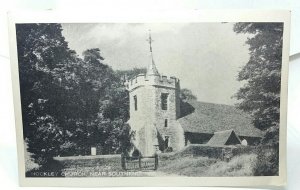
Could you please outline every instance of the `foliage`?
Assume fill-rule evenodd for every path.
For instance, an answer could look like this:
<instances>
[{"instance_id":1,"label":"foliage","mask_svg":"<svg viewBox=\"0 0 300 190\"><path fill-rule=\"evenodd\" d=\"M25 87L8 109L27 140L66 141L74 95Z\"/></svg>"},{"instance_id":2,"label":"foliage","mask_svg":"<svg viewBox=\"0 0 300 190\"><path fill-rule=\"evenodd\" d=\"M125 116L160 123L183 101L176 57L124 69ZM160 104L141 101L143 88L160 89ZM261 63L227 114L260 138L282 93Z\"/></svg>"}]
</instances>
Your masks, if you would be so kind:
<instances>
[{"instance_id":1,"label":"foliage","mask_svg":"<svg viewBox=\"0 0 300 190\"><path fill-rule=\"evenodd\" d=\"M173 152L173 148L172 147L168 147L163 151L167 153L168 152Z\"/></svg>"},{"instance_id":2,"label":"foliage","mask_svg":"<svg viewBox=\"0 0 300 190\"><path fill-rule=\"evenodd\" d=\"M34 161L32 157L32 153L27 152L27 149L28 147L26 142L24 142L25 146L24 148L25 150L24 149L25 157L25 170L26 172L36 169L40 168L38 167L40 166L36 163Z\"/></svg>"},{"instance_id":3,"label":"foliage","mask_svg":"<svg viewBox=\"0 0 300 190\"><path fill-rule=\"evenodd\" d=\"M62 155L78 155L89 154L90 146L98 145L103 148L102 154L115 153L121 150L126 150L130 146L129 141L131 133L129 126L125 124L129 117L128 108L129 104L128 93L123 86L123 82L115 71L101 62L105 59L101 56L99 48L89 49L83 52L83 59L79 58L75 51L69 49L68 44L62 35L62 29L60 24L16 24L19 69L22 110L23 127L24 137L28 143L28 150L37 163L42 165L50 161L53 156Z\"/></svg>"},{"instance_id":4,"label":"foliage","mask_svg":"<svg viewBox=\"0 0 300 190\"><path fill-rule=\"evenodd\" d=\"M139 74L145 74L147 70L146 68L134 68L130 70L117 70L116 73L120 78L123 77L127 78L128 80L132 79Z\"/></svg>"},{"instance_id":5,"label":"foliage","mask_svg":"<svg viewBox=\"0 0 300 190\"><path fill-rule=\"evenodd\" d=\"M249 46L250 58L248 62L239 73L238 78L239 81L246 81L246 83L236 94L237 99L241 101L238 106L241 109L245 111L250 112L253 117L253 122L256 127L265 131L265 135L261 142L274 147L270 149L265 149L261 148L258 153L258 161L255 168L255 175L278 175L279 167L279 130L280 108L280 95L281 75L283 32L283 23L236 23L234 26L234 31L238 33L248 33L252 35L246 42Z\"/></svg>"},{"instance_id":6,"label":"foliage","mask_svg":"<svg viewBox=\"0 0 300 190\"><path fill-rule=\"evenodd\" d=\"M158 171L161 172L168 174L168 176L189 176L193 177L198 176L205 176L204 172L209 169L209 167L217 161L216 159L213 159L205 157L198 157L182 156L180 157L171 155L169 156L164 156L163 158L159 158L159 164Z\"/></svg>"},{"instance_id":7,"label":"foliage","mask_svg":"<svg viewBox=\"0 0 300 190\"><path fill-rule=\"evenodd\" d=\"M253 170L254 172L255 165L258 161L257 155L252 153L253 154L244 154L237 156L233 157L229 162L219 161L209 167L209 169L205 172L205 176L213 176L211 177L218 176L224 176L228 177L231 176L235 177L246 176L252 176L254 175Z\"/></svg>"},{"instance_id":8,"label":"foliage","mask_svg":"<svg viewBox=\"0 0 300 190\"><path fill-rule=\"evenodd\" d=\"M248 62L241 70L238 75L238 81L246 81L246 84L241 88L239 90L236 95L237 99L242 101L238 105L239 108L245 111L250 112L254 119L253 122L256 127L263 130L269 129L271 127L278 126L279 122L280 100L280 92L282 53L282 45L283 23L236 23L233 30L237 33L247 33L252 35L246 42L249 46L250 58Z\"/></svg>"},{"instance_id":9,"label":"foliage","mask_svg":"<svg viewBox=\"0 0 300 190\"><path fill-rule=\"evenodd\" d=\"M258 161L256 163L254 171L254 175L259 176L275 176L279 174L279 144L273 144L275 145L268 147L270 148L265 148L261 147L258 151L258 155L257 157Z\"/></svg>"},{"instance_id":10,"label":"foliage","mask_svg":"<svg viewBox=\"0 0 300 190\"><path fill-rule=\"evenodd\" d=\"M24 136L28 144L28 151L32 153L37 163L40 164L46 163L47 159L58 152L59 143L63 140L62 137L63 133L62 128L58 125L57 121L64 121L62 111L66 109L66 105L62 99L62 91L65 91L60 84L63 79L69 77L69 73L65 71L67 65L76 60L75 52L68 49L67 44L61 34L61 27L57 24L47 25L49 24L23 24L16 25L19 68L21 98L23 118Z\"/></svg>"},{"instance_id":11,"label":"foliage","mask_svg":"<svg viewBox=\"0 0 300 190\"><path fill-rule=\"evenodd\" d=\"M253 153L248 154L244 154L233 157L230 161L226 162L216 158L211 158L203 156L199 156L188 154L180 153L180 157L177 153L166 153L159 155L159 164L158 171L166 173L170 175L195 176L193 177L210 177L233 176L237 177L244 176L254 176L254 169L258 160L257 155Z\"/></svg>"},{"instance_id":12,"label":"foliage","mask_svg":"<svg viewBox=\"0 0 300 190\"><path fill-rule=\"evenodd\" d=\"M190 89L189 89L183 88L185 89L181 89L180 92L180 96L181 100L186 101L196 101L197 99L196 95L194 95Z\"/></svg>"}]
</instances>

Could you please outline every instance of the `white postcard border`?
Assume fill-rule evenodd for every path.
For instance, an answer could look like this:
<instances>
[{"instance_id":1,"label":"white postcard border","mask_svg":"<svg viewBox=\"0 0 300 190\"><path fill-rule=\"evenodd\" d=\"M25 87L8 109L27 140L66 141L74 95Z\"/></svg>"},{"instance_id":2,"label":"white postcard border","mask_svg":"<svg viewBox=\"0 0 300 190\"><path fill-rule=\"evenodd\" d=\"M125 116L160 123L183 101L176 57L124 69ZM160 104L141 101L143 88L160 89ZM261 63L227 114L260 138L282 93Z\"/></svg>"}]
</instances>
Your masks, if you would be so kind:
<instances>
[{"instance_id":1,"label":"white postcard border","mask_svg":"<svg viewBox=\"0 0 300 190\"><path fill-rule=\"evenodd\" d=\"M13 89L16 132L17 138L19 180L21 186L59 186L82 187L111 186L240 186L255 187L284 186L286 183L286 144L287 122L287 103L289 48L290 30L290 11L279 10L275 11L269 10L225 10L208 10L148 12L127 12L117 13L111 10L105 12L93 13L86 11L80 14L73 12L58 12L54 11L32 12L17 12L9 13L9 25L11 66ZM106 23L148 23L155 22L160 23L167 22L171 23L182 22L284 22L282 65L281 90L280 113L280 145L279 168L279 176L230 177L117 177L95 178L86 177L82 178L35 178L25 177L25 162L22 121L19 80L18 64L15 23L100 23Z\"/></svg>"}]
</instances>

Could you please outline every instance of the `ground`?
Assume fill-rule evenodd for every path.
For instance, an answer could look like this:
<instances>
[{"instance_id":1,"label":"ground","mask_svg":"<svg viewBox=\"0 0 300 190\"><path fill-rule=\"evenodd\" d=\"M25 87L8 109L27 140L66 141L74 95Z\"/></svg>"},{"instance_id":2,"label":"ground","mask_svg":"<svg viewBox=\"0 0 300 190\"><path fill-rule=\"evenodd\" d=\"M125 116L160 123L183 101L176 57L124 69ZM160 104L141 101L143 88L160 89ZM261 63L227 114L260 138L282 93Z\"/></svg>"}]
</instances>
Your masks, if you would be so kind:
<instances>
[{"instance_id":1,"label":"ground","mask_svg":"<svg viewBox=\"0 0 300 190\"><path fill-rule=\"evenodd\" d=\"M173 153L159 155L159 166L157 171L150 170L146 171L124 171L121 167L121 159L120 155L110 155L88 156L61 157L55 158L55 163L60 165L60 169L56 171L60 176L71 177L121 177L119 176L127 177L150 176L222 176L253 176L253 169L257 159L255 154L245 154L233 157L229 162L222 161L218 159L198 156L196 157L191 155L179 156Z\"/></svg>"},{"instance_id":2,"label":"ground","mask_svg":"<svg viewBox=\"0 0 300 190\"><path fill-rule=\"evenodd\" d=\"M245 155L235 156L228 162L217 159L205 157L199 157L185 156L174 158L171 157L166 159L162 159L159 166L158 171L160 171L169 174L177 174L177 175L198 177L203 176L209 177L226 176L253 176L253 169L257 160L256 155L254 154L243 154Z\"/></svg>"}]
</instances>

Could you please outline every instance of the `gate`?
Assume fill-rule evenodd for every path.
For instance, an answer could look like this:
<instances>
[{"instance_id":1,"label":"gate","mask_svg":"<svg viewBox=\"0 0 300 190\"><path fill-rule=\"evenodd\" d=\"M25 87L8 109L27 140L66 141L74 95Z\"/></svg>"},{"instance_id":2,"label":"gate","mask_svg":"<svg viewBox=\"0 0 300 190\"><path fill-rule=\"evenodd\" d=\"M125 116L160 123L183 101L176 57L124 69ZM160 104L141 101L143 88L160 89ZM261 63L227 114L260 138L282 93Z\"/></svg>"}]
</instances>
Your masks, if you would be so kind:
<instances>
[{"instance_id":1,"label":"gate","mask_svg":"<svg viewBox=\"0 0 300 190\"><path fill-rule=\"evenodd\" d=\"M144 157L142 156L133 157L125 156L122 153L121 160L122 170L157 170L158 166L158 155L156 154L153 156Z\"/></svg>"}]
</instances>

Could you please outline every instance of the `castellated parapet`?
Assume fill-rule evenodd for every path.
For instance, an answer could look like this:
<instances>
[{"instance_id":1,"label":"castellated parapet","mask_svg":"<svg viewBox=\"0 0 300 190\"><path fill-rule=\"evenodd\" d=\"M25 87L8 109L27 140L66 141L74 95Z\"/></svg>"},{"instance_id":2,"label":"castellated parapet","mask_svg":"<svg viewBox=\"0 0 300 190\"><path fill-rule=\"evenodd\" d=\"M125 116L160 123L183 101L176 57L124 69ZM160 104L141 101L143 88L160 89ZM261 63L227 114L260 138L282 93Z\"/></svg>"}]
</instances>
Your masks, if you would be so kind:
<instances>
[{"instance_id":1,"label":"castellated parapet","mask_svg":"<svg viewBox=\"0 0 300 190\"><path fill-rule=\"evenodd\" d=\"M177 119L180 115L180 100L179 96L180 92L180 80L175 77L169 77L158 74L140 74L125 83L125 84L129 93L130 120L128 122L135 133L134 141L133 142L136 149L139 150L142 155L147 156L152 155L157 151L164 151L168 147L175 151L181 149L184 145L184 136L182 127L178 123ZM167 108L162 110L162 96L163 94L167 95Z\"/></svg>"},{"instance_id":2,"label":"castellated parapet","mask_svg":"<svg viewBox=\"0 0 300 190\"><path fill-rule=\"evenodd\" d=\"M172 77L168 77L164 75L152 75L140 74L129 80L125 83L126 86L128 91L131 91L139 87L148 85L153 86L169 88L175 89L178 88L180 81L180 80L175 77L171 76Z\"/></svg>"}]
</instances>

